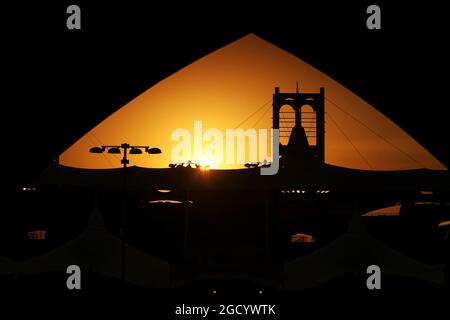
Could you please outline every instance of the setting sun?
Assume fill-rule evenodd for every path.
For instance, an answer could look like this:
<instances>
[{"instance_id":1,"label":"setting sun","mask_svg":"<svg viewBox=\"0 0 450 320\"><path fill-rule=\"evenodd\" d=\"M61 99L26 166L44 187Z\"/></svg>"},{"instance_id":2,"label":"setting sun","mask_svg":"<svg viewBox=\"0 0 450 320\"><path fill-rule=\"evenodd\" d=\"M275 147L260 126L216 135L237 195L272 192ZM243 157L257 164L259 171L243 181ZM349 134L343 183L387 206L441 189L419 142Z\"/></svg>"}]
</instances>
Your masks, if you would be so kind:
<instances>
[{"instance_id":1,"label":"setting sun","mask_svg":"<svg viewBox=\"0 0 450 320\"><path fill-rule=\"evenodd\" d=\"M210 154L204 154L196 161L194 162L199 165L200 165L200 169L205 171L206 170L212 169L216 169L215 162L213 158Z\"/></svg>"}]
</instances>

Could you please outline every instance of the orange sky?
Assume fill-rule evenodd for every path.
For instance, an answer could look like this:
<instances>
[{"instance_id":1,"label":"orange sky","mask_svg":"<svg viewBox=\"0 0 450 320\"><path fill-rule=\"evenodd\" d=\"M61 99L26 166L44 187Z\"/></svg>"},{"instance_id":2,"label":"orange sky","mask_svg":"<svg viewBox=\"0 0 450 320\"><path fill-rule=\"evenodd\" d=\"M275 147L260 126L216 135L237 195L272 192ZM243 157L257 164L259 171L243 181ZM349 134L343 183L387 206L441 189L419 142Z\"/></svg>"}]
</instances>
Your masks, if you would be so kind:
<instances>
[{"instance_id":1,"label":"orange sky","mask_svg":"<svg viewBox=\"0 0 450 320\"><path fill-rule=\"evenodd\" d=\"M217 128L225 134L226 128L271 128L271 101L275 86L279 86L281 92L294 92L298 80L301 92L319 92L320 87L325 87L326 103L326 162L345 167L382 170L406 169L424 167L435 169L446 169L433 156L391 121L359 97L329 77L298 58L254 35L250 34L198 60L158 83L125 105L94 128L61 154L60 163L68 166L88 168L108 168L121 166L117 156L106 154L102 155L87 153L90 147L103 144L120 144L124 142L161 147L162 155L130 155L130 165L149 167L167 167L171 160L171 152L177 142L171 141L171 133L178 128L186 128L193 134L194 120L203 120L203 131L209 128ZM370 167L336 126L335 121L369 163ZM259 111L242 124L245 119L264 105ZM359 123L354 118L369 126L373 132ZM396 148L380 138L377 133L393 144ZM219 165L218 168L229 168L234 166ZM199 157L185 160L201 161ZM338 105L344 112L333 105L330 101ZM209 143L204 143L204 149Z\"/></svg>"}]
</instances>

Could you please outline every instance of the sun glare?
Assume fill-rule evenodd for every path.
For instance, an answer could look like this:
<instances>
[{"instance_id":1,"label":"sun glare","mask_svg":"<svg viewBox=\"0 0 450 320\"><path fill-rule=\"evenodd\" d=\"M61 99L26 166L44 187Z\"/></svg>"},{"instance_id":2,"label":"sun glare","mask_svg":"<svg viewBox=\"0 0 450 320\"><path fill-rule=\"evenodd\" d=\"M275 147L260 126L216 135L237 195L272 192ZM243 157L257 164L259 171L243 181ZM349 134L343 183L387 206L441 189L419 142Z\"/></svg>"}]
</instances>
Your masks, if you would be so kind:
<instances>
[{"instance_id":1,"label":"sun glare","mask_svg":"<svg viewBox=\"0 0 450 320\"><path fill-rule=\"evenodd\" d=\"M199 165L201 170L205 171L208 170L213 167L215 162L213 158L210 154L204 154L198 159L199 160L194 162Z\"/></svg>"}]
</instances>

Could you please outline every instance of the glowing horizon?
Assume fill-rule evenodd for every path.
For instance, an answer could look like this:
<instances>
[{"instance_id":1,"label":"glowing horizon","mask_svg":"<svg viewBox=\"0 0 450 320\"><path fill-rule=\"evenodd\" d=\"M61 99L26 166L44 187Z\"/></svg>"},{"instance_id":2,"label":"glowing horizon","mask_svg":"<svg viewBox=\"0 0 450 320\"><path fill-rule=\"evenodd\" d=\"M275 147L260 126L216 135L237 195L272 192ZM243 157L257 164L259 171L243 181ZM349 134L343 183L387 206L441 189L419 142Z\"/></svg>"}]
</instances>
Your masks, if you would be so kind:
<instances>
[{"instance_id":1,"label":"glowing horizon","mask_svg":"<svg viewBox=\"0 0 450 320\"><path fill-rule=\"evenodd\" d=\"M387 170L396 170L417 168L446 169L439 161L394 123L359 97L329 77L300 59L254 35L250 34L226 46L211 53L178 71L147 90L108 117L61 154L60 163L67 166L85 168L104 168L121 167L117 157L108 154L100 155L87 152L91 147L101 145L119 145L125 142L137 145L148 145L162 149L162 155L130 155L130 164L144 167L167 168L171 160L171 150L176 144L171 138L171 133L178 128L192 129L195 120L202 120L206 128L216 128L224 132L229 128L239 128L271 129L271 99L275 87L280 87L281 92L294 92L298 80L301 92L318 92L321 86L325 88L326 131L325 154L326 162L338 166L362 169ZM189 160L215 168L211 155L206 153ZM218 169L243 168L243 165L222 165ZM209 143L204 143L202 148L207 149Z\"/></svg>"}]
</instances>

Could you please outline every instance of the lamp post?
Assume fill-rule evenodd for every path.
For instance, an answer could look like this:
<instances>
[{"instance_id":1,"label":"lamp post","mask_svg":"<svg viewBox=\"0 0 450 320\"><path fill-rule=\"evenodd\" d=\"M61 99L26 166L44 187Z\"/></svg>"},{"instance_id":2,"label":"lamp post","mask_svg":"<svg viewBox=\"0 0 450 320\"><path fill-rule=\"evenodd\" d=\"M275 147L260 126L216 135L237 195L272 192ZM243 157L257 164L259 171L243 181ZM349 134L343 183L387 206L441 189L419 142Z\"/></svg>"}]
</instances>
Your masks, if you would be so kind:
<instances>
[{"instance_id":1,"label":"lamp post","mask_svg":"<svg viewBox=\"0 0 450 320\"><path fill-rule=\"evenodd\" d=\"M110 154L121 154L121 149L123 149L123 156L121 160L121 164L123 165L123 186L122 184L123 192L123 197L120 234L121 234L121 280L124 281L125 279L125 235L124 231L125 227L125 215L126 199L127 177L127 166L129 163L128 157L127 159L128 154L143 154L142 148L149 154L162 154L161 150L158 148L146 146L136 145L129 145L128 143L124 143L120 145L107 145L98 147L98 146L90 148L89 152L98 154L102 153L106 151Z\"/></svg>"}]
</instances>

